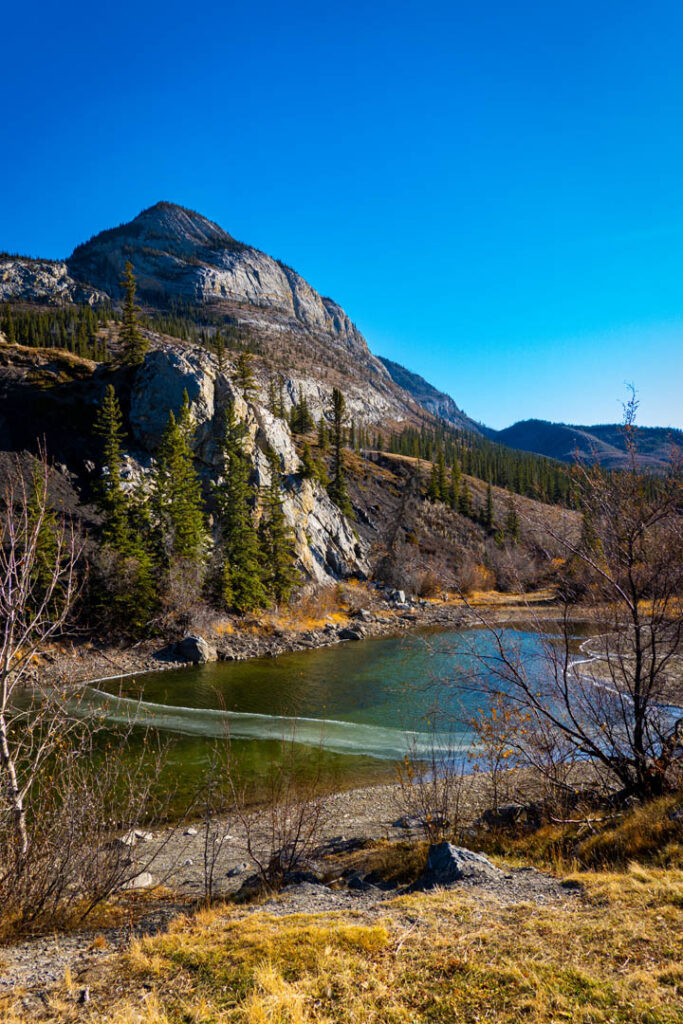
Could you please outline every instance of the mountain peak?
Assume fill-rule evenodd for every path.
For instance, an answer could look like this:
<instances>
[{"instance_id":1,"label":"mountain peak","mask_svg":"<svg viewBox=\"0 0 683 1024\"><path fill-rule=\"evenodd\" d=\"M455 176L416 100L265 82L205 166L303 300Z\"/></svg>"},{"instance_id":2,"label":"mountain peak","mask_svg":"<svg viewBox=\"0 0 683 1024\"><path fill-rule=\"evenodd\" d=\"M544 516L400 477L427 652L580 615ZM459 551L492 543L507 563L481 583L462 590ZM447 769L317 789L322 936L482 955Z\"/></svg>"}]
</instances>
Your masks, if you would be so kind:
<instances>
[{"instance_id":1,"label":"mountain peak","mask_svg":"<svg viewBox=\"0 0 683 1024\"><path fill-rule=\"evenodd\" d=\"M217 224L195 211L177 204L163 200L140 212L129 224L120 227L129 228L138 227L149 232L157 231L159 239L166 241L174 240L193 241L199 244L209 245L232 240L232 236Z\"/></svg>"}]
</instances>

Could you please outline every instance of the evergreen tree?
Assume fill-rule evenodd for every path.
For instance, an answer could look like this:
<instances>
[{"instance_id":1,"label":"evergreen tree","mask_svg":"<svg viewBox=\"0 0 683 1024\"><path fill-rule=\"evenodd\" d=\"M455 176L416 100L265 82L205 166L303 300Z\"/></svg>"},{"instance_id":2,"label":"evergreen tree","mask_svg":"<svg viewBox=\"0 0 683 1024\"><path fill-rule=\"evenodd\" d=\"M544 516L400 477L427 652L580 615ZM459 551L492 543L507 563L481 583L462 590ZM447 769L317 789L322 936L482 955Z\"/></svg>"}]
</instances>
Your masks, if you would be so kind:
<instances>
[{"instance_id":1,"label":"evergreen tree","mask_svg":"<svg viewBox=\"0 0 683 1024\"><path fill-rule=\"evenodd\" d=\"M307 401L300 385L298 395L298 400L292 407L290 411L290 427L293 433L297 433L301 434L306 433L313 429L314 423L313 419L310 413Z\"/></svg>"},{"instance_id":2,"label":"evergreen tree","mask_svg":"<svg viewBox=\"0 0 683 1024\"><path fill-rule=\"evenodd\" d=\"M8 302L5 306L5 315L3 328L7 343L12 344L16 344L16 336L11 306Z\"/></svg>"},{"instance_id":3,"label":"evergreen tree","mask_svg":"<svg viewBox=\"0 0 683 1024\"><path fill-rule=\"evenodd\" d=\"M278 378L278 405L277 414L279 418L284 419L285 417L285 406L284 385L285 383L284 378L281 373Z\"/></svg>"},{"instance_id":4,"label":"evergreen tree","mask_svg":"<svg viewBox=\"0 0 683 1024\"><path fill-rule=\"evenodd\" d=\"M243 448L246 429L235 417L234 410L231 405L226 412L226 424L222 447L223 461L223 480L215 487L224 552L224 561L221 575L222 597L227 607L240 614L252 611L267 604L266 594L262 579L262 561L258 535L254 523L251 505L252 491L249 484L250 464Z\"/></svg>"},{"instance_id":5,"label":"evergreen tree","mask_svg":"<svg viewBox=\"0 0 683 1024\"><path fill-rule=\"evenodd\" d=\"M322 415L318 422L318 438L317 436L318 446L322 452L327 451L329 447L329 435L326 423L324 418Z\"/></svg>"},{"instance_id":6,"label":"evergreen tree","mask_svg":"<svg viewBox=\"0 0 683 1024\"><path fill-rule=\"evenodd\" d=\"M439 451L437 463L438 478L437 483L439 500L446 502L448 497L448 483L445 460L443 449L440 448Z\"/></svg>"},{"instance_id":7,"label":"evergreen tree","mask_svg":"<svg viewBox=\"0 0 683 1024\"><path fill-rule=\"evenodd\" d=\"M268 408L273 416L278 416L278 399L275 381L271 374L268 384Z\"/></svg>"},{"instance_id":8,"label":"evergreen tree","mask_svg":"<svg viewBox=\"0 0 683 1024\"><path fill-rule=\"evenodd\" d=\"M245 400L250 401L254 399L256 392L256 382L253 374L252 361L252 354L246 351L241 351L237 360L235 374L235 381L242 391L244 396Z\"/></svg>"},{"instance_id":9,"label":"evergreen tree","mask_svg":"<svg viewBox=\"0 0 683 1024\"><path fill-rule=\"evenodd\" d=\"M215 337L214 346L217 358L218 369L222 373L224 369L225 353L225 344L222 333L218 330Z\"/></svg>"},{"instance_id":10,"label":"evergreen tree","mask_svg":"<svg viewBox=\"0 0 683 1024\"><path fill-rule=\"evenodd\" d=\"M520 528L519 519L512 495L509 495L507 512L505 520L504 528L506 536L515 544L519 542L520 538Z\"/></svg>"},{"instance_id":11,"label":"evergreen tree","mask_svg":"<svg viewBox=\"0 0 683 1024\"><path fill-rule=\"evenodd\" d=\"M439 500L439 482L437 465L434 462L431 467L430 479L427 491L427 495L430 500L434 502Z\"/></svg>"},{"instance_id":12,"label":"evergreen tree","mask_svg":"<svg viewBox=\"0 0 683 1024\"><path fill-rule=\"evenodd\" d=\"M177 421L171 410L158 452L153 484L153 509L159 547L165 561L174 556L197 563L202 560L206 541L200 480L194 468L191 444L194 429L186 390L181 411Z\"/></svg>"},{"instance_id":13,"label":"evergreen tree","mask_svg":"<svg viewBox=\"0 0 683 1024\"><path fill-rule=\"evenodd\" d=\"M116 581L116 586L109 589L104 597L108 616L113 615L116 621L129 633L138 636L148 631L151 620L158 607L158 589L157 570L153 559L146 547L140 534L134 533L131 537L125 553L117 551L113 567L113 571Z\"/></svg>"},{"instance_id":14,"label":"evergreen tree","mask_svg":"<svg viewBox=\"0 0 683 1024\"><path fill-rule=\"evenodd\" d=\"M487 486L486 503L484 513L484 525L488 530L492 530L494 525L494 507L492 489L490 482Z\"/></svg>"},{"instance_id":15,"label":"evergreen tree","mask_svg":"<svg viewBox=\"0 0 683 1024\"><path fill-rule=\"evenodd\" d=\"M451 475L449 493L449 504L452 509L457 510L459 506L460 487L461 475L460 467L458 462L454 459L451 469Z\"/></svg>"},{"instance_id":16,"label":"evergreen tree","mask_svg":"<svg viewBox=\"0 0 683 1024\"><path fill-rule=\"evenodd\" d=\"M302 475L304 479L315 479L318 475L318 469L311 453L310 447L306 441L303 446L302 457Z\"/></svg>"},{"instance_id":17,"label":"evergreen tree","mask_svg":"<svg viewBox=\"0 0 683 1024\"><path fill-rule=\"evenodd\" d=\"M120 283L125 292L122 313L122 324L120 332L120 340L122 347L121 361L126 365L135 366L142 363L149 346L148 341L142 336L139 325L138 316L139 310L135 302L136 283L131 262L126 261L124 271L124 276Z\"/></svg>"},{"instance_id":18,"label":"evergreen tree","mask_svg":"<svg viewBox=\"0 0 683 1024\"><path fill-rule=\"evenodd\" d=\"M346 405L344 397L341 391L335 387L332 392L332 423L331 438L333 453L333 461L332 478L328 487L328 492L331 498L345 515L352 515L352 509L348 494L343 461L343 445L344 421Z\"/></svg>"},{"instance_id":19,"label":"evergreen tree","mask_svg":"<svg viewBox=\"0 0 683 1024\"><path fill-rule=\"evenodd\" d=\"M264 496L259 535L263 560L263 580L266 591L278 603L287 602L298 580L298 574L295 568L296 555L295 550L294 535L287 521L283 507L281 489L281 476L276 456L271 452L269 457L271 477L271 483Z\"/></svg>"},{"instance_id":20,"label":"evergreen tree","mask_svg":"<svg viewBox=\"0 0 683 1024\"><path fill-rule=\"evenodd\" d=\"M125 436L122 413L113 385L108 385L101 405L96 417L94 431L102 440L102 473L96 492L98 506L104 517L104 521L102 534L104 542L112 545L115 550L124 553L128 550L129 542L128 501L121 484L122 442Z\"/></svg>"},{"instance_id":21,"label":"evergreen tree","mask_svg":"<svg viewBox=\"0 0 683 1024\"><path fill-rule=\"evenodd\" d=\"M470 490L466 482L463 482L461 486L458 502L458 511L463 515L470 517L472 516L472 502Z\"/></svg>"}]
</instances>

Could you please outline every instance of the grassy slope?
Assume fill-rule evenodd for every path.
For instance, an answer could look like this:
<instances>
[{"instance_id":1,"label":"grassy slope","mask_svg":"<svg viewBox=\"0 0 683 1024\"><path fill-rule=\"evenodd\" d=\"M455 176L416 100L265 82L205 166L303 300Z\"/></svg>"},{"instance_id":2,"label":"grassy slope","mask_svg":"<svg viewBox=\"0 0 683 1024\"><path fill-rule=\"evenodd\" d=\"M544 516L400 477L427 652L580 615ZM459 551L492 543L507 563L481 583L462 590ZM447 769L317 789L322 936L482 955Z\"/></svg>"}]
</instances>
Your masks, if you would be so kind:
<instances>
[{"instance_id":1,"label":"grassy slope","mask_svg":"<svg viewBox=\"0 0 683 1024\"><path fill-rule=\"evenodd\" d=\"M566 830L578 847L580 863L614 863L623 867L581 871L567 876L581 888L557 903L503 903L491 893L464 888L400 896L380 904L358 903L359 909L277 916L265 909L221 906L176 919L166 934L135 940L127 953L116 955L74 985L69 977L39 1019L47 1021L109 1021L113 1024L385 1024L475 1022L550 1024L563 1021L594 1024L683 1024L683 821L675 815L681 796L668 797L597 826L586 840L574 826ZM383 866L382 876L404 882L420 872L427 848L403 843L377 844L355 855L367 859L364 868ZM544 832L497 844L508 857L555 864L560 873L569 869ZM0 999L0 1019L10 1024L26 1021ZM74 997L83 984L91 985L92 1003L79 1009ZM626 863L632 854L641 857L642 863Z\"/></svg>"},{"instance_id":2,"label":"grassy slope","mask_svg":"<svg viewBox=\"0 0 683 1024\"><path fill-rule=\"evenodd\" d=\"M323 1022L407 1024L411 1022L546 1022L672 1024L683 1020L683 872L635 867L622 874L581 875L586 895L557 906L522 904L503 906L489 895L463 890L400 897L373 910L275 917L261 910L251 914L227 909L210 910L176 921L168 934L140 940L93 987L89 1014L64 1002L55 1019L109 1020L115 1024L246 1024ZM111 999L112 987L123 993Z\"/></svg>"}]
</instances>

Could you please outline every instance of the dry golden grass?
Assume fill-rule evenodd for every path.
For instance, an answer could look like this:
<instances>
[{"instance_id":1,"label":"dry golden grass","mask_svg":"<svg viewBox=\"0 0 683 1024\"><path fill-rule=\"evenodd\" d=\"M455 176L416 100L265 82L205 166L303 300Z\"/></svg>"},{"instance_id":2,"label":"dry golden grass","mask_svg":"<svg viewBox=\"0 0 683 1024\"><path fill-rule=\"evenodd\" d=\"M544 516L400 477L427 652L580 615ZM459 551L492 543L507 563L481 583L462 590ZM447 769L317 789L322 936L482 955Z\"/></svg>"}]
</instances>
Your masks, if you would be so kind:
<instances>
[{"instance_id":1,"label":"dry golden grass","mask_svg":"<svg viewBox=\"0 0 683 1024\"><path fill-rule=\"evenodd\" d=\"M575 1022L579 1024L675 1024L683 1021L683 872L635 866L622 873L580 874L584 894L557 905L501 904L490 894L464 889L403 896L373 909L276 917L262 910L249 914L224 907L177 919L165 935L138 940L93 990L91 1006L80 1013L63 1002L53 1020L109 1021L113 1024L418 1024L473 1024L484 1021L500 1024ZM111 986L125 987L126 995L111 999ZM4 1022L18 1024L21 1016L1 1016Z\"/></svg>"}]
</instances>

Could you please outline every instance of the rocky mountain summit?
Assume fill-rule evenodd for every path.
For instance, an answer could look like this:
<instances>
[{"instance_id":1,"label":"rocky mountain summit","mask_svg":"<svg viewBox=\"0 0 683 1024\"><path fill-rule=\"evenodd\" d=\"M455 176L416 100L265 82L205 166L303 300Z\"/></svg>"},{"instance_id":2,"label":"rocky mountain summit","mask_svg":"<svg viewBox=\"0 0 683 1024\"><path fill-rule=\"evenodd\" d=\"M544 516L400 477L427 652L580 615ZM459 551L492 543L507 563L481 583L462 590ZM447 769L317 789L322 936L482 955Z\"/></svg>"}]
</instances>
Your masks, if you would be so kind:
<instances>
[{"instance_id":1,"label":"rocky mountain summit","mask_svg":"<svg viewBox=\"0 0 683 1024\"><path fill-rule=\"evenodd\" d=\"M443 423L510 447L571 463L577 453L615 469L628 461L618 426L580 427L528 419L498 432L465 415L452 398L398 363L372 354L364 338L343 309L331 299L322 296L294 270L257 249L239 241L205 216L169 202L159 202L120 226L103 231L77 247L66 261L60 262L0 254L0 303L43 305L118 303L121 297L121 280L125 263L130 260L134 267L139 299L146 312L187 314L213 331L226 325L254 344L283 381L290 404L302 393L316 419L321 415L334 384L344 389L350 416L360 423L389 429ZM672 442L680 445L683 432L644 428L638 434L644 449L637 459L642 468L658 471L665 466Z\"/></svg>"},{"instance_id":2,"label":"rocky mountain summit","mask_svg":"<svg viewBox=\"0 0 683 1024\"><path fill-rule=\"evenodd\" d=\"M121 296L120 281L125 261L130 259L134 265L140 299L150 304L165 307L174 299L228 311L233 306L244 306L239 319L245 323L321 333L328 336L329 343L362 360L369 370L383 378L388 376L381 362L371 354L364 339L341 307L330 299L322 297L295 271L257 249L237 241L224 229L197 213L167 202L161 202L141 213L129 223L102 232L76 248L66 264L73 279L89 282L116 299ZM254 316L255 309L275 315L272 321Z\"/></svg>"}]
</instances>

